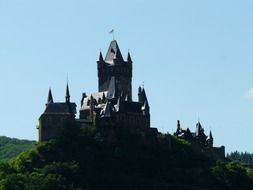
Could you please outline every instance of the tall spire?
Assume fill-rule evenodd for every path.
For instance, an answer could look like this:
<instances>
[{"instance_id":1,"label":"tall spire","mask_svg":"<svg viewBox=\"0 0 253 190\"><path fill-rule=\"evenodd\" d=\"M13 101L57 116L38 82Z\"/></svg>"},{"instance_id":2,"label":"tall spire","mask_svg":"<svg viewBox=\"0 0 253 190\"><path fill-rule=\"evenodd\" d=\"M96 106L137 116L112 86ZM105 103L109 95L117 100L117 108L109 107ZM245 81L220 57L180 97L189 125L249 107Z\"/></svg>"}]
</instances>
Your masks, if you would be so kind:
<instances>
[{"instance_id":1,"label":"tall spire","mask_svg":"<svg viewBox=\"0 0 253 190\"><path fill-rule=\"evenodd\" d=\"M51 90L51 88L49 88L48 99L47 100L47 104L53 103L53 98Z\"/></svg>"},{"instance_id":2,"label":"tall spire","mask_svg":"<svg viewBox=\"0 0 253 190\"><path fill-rule=\"evenodd\" d=\"M67 81L66 92L66 94L65 99L66 103L70 103L70 96L68 83Z\"/></svg>"}]
</instances>

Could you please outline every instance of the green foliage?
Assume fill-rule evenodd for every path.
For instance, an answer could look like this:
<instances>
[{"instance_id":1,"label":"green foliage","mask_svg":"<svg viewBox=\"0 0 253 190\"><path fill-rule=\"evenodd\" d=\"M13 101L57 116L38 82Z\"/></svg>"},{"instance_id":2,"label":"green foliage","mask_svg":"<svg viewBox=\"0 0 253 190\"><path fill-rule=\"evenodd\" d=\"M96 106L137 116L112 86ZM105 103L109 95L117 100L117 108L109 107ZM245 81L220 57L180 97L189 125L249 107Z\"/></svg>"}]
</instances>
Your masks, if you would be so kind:
<instances>
[{"instance_id":1,"label":"green foliage","mask_svg":"<svg viewBox=\"0 0 253 190\"><path fill-rule=\"evenodd\" d=\"M242 152L234 151L236 152L232 152L228 154L227 153L227 158L232 160L236 160L244 164L251 166L253 166L253 154L251 154L247 152Z\"/></svg>"},{"instance_id":2,"label":"green foliage","mask_svg":"<svg viewBox=\"0 0 253 190\"><path fill-rule=\"evenodd\" d=\"M253 183L252 179L247 171L245 167L243 167L240 163L236 161L233 161L228 163L218 162L216 166L212 168L212 173L219 185L223 187L225 189L252 189L253 185Z\"/></svg>"},{"instance_id":3,"label":"green foliage","mask_svg":"<svg viewBox=\"0 0 253 190\"><path fill-rule=\"evenodd\" d=\"M252 188L252 171L237 163L217 163L200 152L196 151L189 142L176 138L168 134L162 134L154 135L142 132L134 133L128 130L120 129L110 129L104 130L85 126L81 127L73 126L67 126L65 131L62 137L56 140L52 140L45 143L39 143L31 149L22 153L17 157L8 162L0 163L0 189L35 190L54 190L61 189L76 190L89 189L87 190L100 189L140 190L165 189L194 189L232 189L235 187L242 189Z\"/></svg>"},{"instance_id":4,"label":"green foliage","mask_svg":"<svg viewBox=\"0 0 253 190\"><path fill-rule=\"evenodd\" d=\"M0 139L0 159L1 161L5 161L10 159L16 156L22 152L29 149L33 146L34 146L35 142L36 141L22 140L17 139L13 138L9 138L4 136L1 136Z\"/></svg>"}]
</instances>

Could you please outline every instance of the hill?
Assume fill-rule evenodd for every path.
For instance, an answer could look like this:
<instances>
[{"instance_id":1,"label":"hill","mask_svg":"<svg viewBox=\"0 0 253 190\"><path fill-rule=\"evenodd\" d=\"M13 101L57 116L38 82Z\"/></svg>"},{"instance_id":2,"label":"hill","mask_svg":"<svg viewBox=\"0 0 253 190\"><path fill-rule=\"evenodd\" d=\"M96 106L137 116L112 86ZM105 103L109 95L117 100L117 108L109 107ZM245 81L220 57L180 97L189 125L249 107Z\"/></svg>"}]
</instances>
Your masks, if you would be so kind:
<instances>
[{"instance_id":1,"label":"hill","mask_svg":"<svg viewBox=\"0 0 253 190\"><path fill-rule=\"evenodd\" d=\"M35 142L36 141L22 140L14 138L4 137L6 136L0 136L0 160L3 161L8 160L12 158L17 156L18 155L22 152L29 149L34 146Z\"/></svg>"},{"instance_id":2,"label":"hill","mask_svg":"<svg viewBox=\"0 0 253 190\"><path fill-rule=\"evenodd\" d=\"M31 149L22 153L17 157L8 162L2 162L0 165L0 189L10 189L35 190L45 189L49 190L66 189L90 190L101 189L139 190L172 189L188 190L235 189L253 189L252 171L237 162L218 162L207 157L199 151L193 148L189 142L174 137L168 134L162 134L152 135L144 133L131 133L122 129L100 130L93 127L83 127L69 126L61 138L38 144Z\"/></svg>"}]
</instances>

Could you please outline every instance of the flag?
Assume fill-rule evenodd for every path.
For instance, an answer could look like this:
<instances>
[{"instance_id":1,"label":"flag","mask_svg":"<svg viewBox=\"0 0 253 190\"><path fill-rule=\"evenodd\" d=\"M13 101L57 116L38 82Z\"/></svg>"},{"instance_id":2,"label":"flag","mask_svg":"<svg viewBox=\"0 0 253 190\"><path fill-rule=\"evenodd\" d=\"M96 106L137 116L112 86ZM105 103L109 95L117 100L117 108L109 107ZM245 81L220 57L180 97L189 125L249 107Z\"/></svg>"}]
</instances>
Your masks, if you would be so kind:
<instances>
[{"instance_id":1,"label":"flag","mask_svg":"<svg viewBox=\"0 0 253 190\"><path fill-rule=\"evenodd\" d=\"M110 34L114 33L114 29L113 29L108 33Z\"/></svg>"}]
</instances>

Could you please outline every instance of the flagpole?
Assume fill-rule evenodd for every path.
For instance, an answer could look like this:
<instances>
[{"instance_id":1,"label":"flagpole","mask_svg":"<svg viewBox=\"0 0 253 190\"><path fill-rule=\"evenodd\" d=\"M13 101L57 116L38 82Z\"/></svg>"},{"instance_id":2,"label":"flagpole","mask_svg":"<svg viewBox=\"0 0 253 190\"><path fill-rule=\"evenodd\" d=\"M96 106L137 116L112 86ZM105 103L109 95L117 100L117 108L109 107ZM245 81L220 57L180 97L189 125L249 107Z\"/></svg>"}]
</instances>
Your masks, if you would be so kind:
<instances>
[{"instance_id":1,"label":"flagpole","mask_svg":"<svg viewBox=\"0 0 253 190\"><path fill-rule=\"evenodd\" d=\"M113 41L115 38L114 33L114 29L112 29L109 33L110 35L111 33L113 37Z\"/></svg>"}]
</instances>

